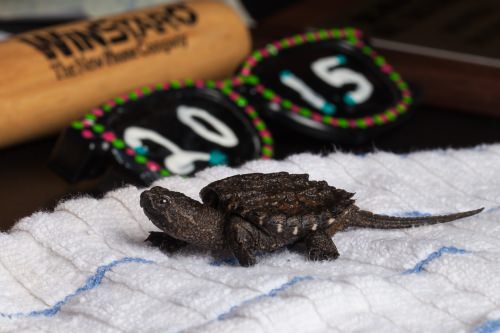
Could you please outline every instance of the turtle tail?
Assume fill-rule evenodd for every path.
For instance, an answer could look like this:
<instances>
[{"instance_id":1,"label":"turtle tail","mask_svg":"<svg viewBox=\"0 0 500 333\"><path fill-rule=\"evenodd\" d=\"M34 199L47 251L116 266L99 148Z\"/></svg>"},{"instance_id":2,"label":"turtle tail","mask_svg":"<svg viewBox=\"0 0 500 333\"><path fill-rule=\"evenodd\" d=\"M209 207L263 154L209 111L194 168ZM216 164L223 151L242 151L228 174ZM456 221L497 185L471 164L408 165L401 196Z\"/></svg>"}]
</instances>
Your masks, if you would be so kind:
<instances>
[{"instance_id":1,"label":"turtle tail","mask_svg":"<svg viewBox=\"0 0 500 333\"><path fill-rule=\"evenodd\" d=\"M390 216L374 214L370 212L361 210L357 210L349 220L349 226L365 228L390 229L395 229L416 227L425 225L429 225L448 222L467 217L480 213L484 208L446 215L410 217L402 217Z\"/></svg>"}]
</instances>

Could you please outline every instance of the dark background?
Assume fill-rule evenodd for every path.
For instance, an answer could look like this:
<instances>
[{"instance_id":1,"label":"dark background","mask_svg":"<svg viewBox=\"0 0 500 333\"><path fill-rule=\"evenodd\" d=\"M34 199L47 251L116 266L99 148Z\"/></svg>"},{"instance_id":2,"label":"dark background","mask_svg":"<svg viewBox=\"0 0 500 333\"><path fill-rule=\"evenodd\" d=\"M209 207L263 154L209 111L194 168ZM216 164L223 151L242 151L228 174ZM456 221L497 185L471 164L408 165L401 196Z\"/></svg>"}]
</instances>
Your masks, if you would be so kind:
<instances>
[{"instance_id":1,"label":"dark background","mask_svg":"<svg viewBox=\"0 0 500 333\"><path fill-rule=\"evenodd\" d=\"M484 107L483 110L473 107L466 107L459 101L462 96L458 94L455 98L450 98L441 104L432 98L425 98L411 117L406 122L368 143L361 146L349 146L312 140L282 128L272 128L273 136L278 139L276 143L276 158L281 159L293 153L307 151L321 153L326 153L337 149L359 153L381 150L403 153L424 149L469 147L485 143L492 143L500 141L500 112ZM47 161L58 136L57 135L0 150L0 230L6 230L18 220L38 210L49 210L62 198L74 196L84 193L96 194L112 185L116 186L111 177L106 177L73 185L69 185L47 167ZM345 21L355 20L349 14L352 3L363 3L363 1L353 1L311 0L288 3L286 7L277 9L272 13L262 1L247 1L259 24L252 30L255 49L275 39L291 34L303 31L308 28L342 26ZM474 87L475 74L493 75L492 71L446 60L440 60L389 51L382 51L388 60L401 72L404 77L423 87L423 96L450 96L449 82L453 82L455 74L468 73L467 83ZM35 22L34 21L0 22L0 30L18 32L61 22L53 21ZM440 81L424 82L432 75L449 81ZM279 7L287 1L277 1L272 7ZM370 18L376 24L372 10ZM374 1L364 1L368 5ZM439 75L434 74L441 69Z\"/></svg>"}]
</instances>

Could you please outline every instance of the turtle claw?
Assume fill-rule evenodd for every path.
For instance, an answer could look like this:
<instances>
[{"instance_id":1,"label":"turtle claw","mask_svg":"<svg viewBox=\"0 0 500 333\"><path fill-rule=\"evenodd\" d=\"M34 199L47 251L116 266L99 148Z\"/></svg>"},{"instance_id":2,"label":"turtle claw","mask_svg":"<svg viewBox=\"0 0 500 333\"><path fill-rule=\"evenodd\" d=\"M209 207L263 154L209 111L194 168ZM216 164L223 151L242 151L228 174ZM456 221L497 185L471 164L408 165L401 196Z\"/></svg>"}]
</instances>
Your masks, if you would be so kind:
<instances>
[{"instance_id":1,"label":"turtle claw","mask_svg":"<svg viewBox=\"0 0 500 333\"><path fill-rule=\"evenodd\" d=\"M150 232L149 236L146 238L145 242L149 242L155 247L159 248L162 252L171 253L175 252L187 244L186 242L176 239L170 236L163 232Z\"/></svg>"},{"instance_id":2,"label":"turtle claw","mask_svg":"<svg viewBox=\"0 0 500 333\"><path fill-rule=\"evenodd\" d=\"M329 260L329 261L337 259L339 257L339 253L337 252L328 252L321 249L310 249L308 255L310 260L313 261L324 261Z\"/></svg>"}]
</instances>

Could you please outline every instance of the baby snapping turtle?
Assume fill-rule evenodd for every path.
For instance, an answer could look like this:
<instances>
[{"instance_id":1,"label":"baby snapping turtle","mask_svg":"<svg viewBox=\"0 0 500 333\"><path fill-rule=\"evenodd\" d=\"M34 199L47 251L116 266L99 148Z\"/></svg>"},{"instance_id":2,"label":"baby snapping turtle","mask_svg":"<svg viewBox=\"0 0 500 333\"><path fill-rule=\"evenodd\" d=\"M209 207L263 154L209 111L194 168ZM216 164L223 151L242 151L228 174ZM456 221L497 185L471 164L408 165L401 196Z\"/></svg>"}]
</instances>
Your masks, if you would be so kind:
<instances>
[{"instance_id":1,"label":"baby snapping turtle","mask_svg":"<svg viewBox=\"0 0 500 333\"><path fill-rule=\"evenodd\" d=\"M307 174L291 174L284 172L266 174L258 173L238 175L213 182L201 190L200 194L203 204L180 193L157 186L143 192L140 198L140 204L148 218L164 232L151 232L147 240L166 251L174 251L187 244L193 244L203 248L214 250L230 249L243 267L256 264L256 252L269 252L299 242L304 242L310 260L333 260L340 256L331 238L336 232L351 227L379 228L384 229L403 228L447 222L479 213L482 209L447 215L423 217L394 217L375 214L358 209L352 198L354 194L328 185L325 181L310 181Z\"/></svg>"}]
</instances>

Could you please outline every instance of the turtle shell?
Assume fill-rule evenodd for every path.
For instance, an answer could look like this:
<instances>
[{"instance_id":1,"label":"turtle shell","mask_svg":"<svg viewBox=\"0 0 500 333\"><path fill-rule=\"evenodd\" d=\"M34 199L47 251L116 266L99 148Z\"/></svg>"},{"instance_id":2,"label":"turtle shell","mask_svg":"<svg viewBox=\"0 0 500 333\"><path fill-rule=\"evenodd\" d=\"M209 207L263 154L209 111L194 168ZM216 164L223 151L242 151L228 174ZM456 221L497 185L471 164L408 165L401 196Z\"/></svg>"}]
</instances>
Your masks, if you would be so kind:
<instances>
[{"instance_id":1,"label":"turtle shell","mask_svg":"<svg viewBox=\"0 0 500 333\"><path fill-rule=\"evenodd\" d=\"M200 197L204 203L228 214L235 214L254 224L259 225L268 231L285 234L302 235L308 230L320 230L325 228L334 221L334 218L355 202L351 198L354 194L328 185L326 181L317 181L309 180L309 174L290 174L286 172L278 173L255 173L238 175L219 180L209 184L201 190Z\"/></svg>"}]
</instances>

